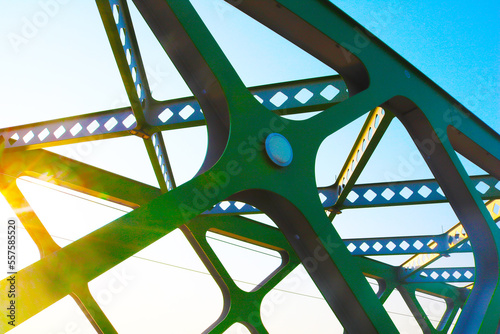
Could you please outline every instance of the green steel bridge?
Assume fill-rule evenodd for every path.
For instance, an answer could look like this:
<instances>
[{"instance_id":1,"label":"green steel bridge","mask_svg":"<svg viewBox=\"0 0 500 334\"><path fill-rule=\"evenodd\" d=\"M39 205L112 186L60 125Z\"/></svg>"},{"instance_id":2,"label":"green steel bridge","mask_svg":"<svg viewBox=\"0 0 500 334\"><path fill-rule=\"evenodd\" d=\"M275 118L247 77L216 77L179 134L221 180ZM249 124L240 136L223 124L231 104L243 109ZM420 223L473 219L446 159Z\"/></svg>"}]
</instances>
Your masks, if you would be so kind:
<instances>
[{"instance_id":1,"label":"green steel bridge","mask_svg":"<svg viewBox=\"0 0 500 334\"><path fill-rule=\"evenodd\" d=\"M223 296L223 312L205 332L222 333L236 323L244 325L251 333L268 333L259 315L264 296L302 263L347 333L395 333L399 332L382 304L397 289L424 333L447 333L456 318L454 333L499 333L500 296L500 232L496 222L500 219L500 136L399 55L332 4L322 0L230 0L226 1L334 69L338 75L252 87L246 87L189 1L161 0L132 1L195 96L161 102L152 97L126 0L97 0L97 6L130 102L128 107L0 129L0 187L4 196L39 249L40 260L16 272L16 325L23 328L23 322L70 294L98 333L118 332L89 291L88 283L179 227L219 287ZM15 182L20 176L30 176L132 208L130 212L61 249L29 205ZM332 223L342 211L393 206L424 205L435 203L449 203L459 220L454 227L437 235L404 236L342 239ZM154 187L41 149L52 146L111 138L136 135L143 140L160 187ZM394 118L403 124L435 178L431 179L364 184L356 182ZM207 241L207 231L277 251L282 258L279 267L250 292L238 287ZM208 149L201 169L193 179L177 187L162 134L170 130L207 125ZM323 140L371 110L341 170L331 170L338 176L332 186L318 188L315 179L315 158ZM433 325L416 296L420 292L446 301L446 309L437 326ZM459 252L474 254L475 267L437 268L429 265L441 258ZM396 266L375 260L369 256L411 254L410 259ZM488 174L468 176L456 152L483 169ZM11 300L1 297L1 332L10 331L8 308ZM277 228L240 216L260 212L271 218ZM313 117L298 121L281 116L322 110ZM380 289L375 294L366 278L377 280ZM1 291L9 290L8 276L0 282Z\"/></svg>"}]
</instances>

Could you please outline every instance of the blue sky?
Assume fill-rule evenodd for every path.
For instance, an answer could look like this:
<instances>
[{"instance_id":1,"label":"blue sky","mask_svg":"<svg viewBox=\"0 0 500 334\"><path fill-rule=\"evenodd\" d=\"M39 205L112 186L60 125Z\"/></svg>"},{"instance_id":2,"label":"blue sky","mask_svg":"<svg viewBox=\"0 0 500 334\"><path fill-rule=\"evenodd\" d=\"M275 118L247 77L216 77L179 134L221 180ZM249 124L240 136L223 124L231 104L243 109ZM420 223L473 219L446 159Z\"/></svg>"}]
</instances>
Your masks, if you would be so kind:
<instances>
[{"instance_id":1,"label":"blue sky","mask_svg":"<svg viewBox=\"0 0 500 334\"><path fill-rule=\"evenodd\" d=\"M29 1L15 2L0 0L2 11L0 15L0 59L5 66L0 84L1 127L81 114L127 105L126 95L95 5L92 1ZM409 61L498 132L500 128L500 61L500 5L493 1L332 1ZM207 272L180 233L175 232L139 254L144 259L133 258L90 283L91 290L100 297L101 305L120 332L133 332L139 328L131 320L140 307L123 308L124 301L141 300L154 309L146 332L155 333L164 323L164 313L173 315L168 321L174 333L199 332L216 318L222 304L215 284L204 274L172 267L176 265L200 272ZM219 0L192 0L195 6L247 86L334 74L332 70L283 39ZM127 208L115 206L111 209L98 204L66 195L26 181L19 181L20 186L35 210L59 244L63 246L122 215ZM423 210L416 208L388 208L380 210L346 211L336 219L335 226L343 237L427 234L438 233L456 224L456 217L447 204L435 204ZM301 284L295 286L293 278L281 285L283 289L312 296L308 297L287 293L280 297L266 325L280 333L285 322L290 326L286 333L324 332L339 327L315 287L304 273L299 270L293 274ZM146 183L157 185L141 140L130 137L52 148L53 151ZM396 120L390 127L359 182L383 181L384 172L397 172L402 163L411 162L411 171L400 178L415 179L432 177L422 160L414 157L415 147ZM191 95L187 87L135 10L130 8L153 95L159 100ZM203 127L166 132L167 147L178 185L193 177L202 162L206 147L206 132ZM318 156L317 179L319 185L332 184L363 122L360 118L325 141ZM40 333L70 333L74 325L84 333L92 330L71 300L65 299L12 332L31 333L35 327ZM396 300L387 305L395 322L407 333L419 333L408 316L395 314L409 312ZM37 260L37 250L27 236L23 233L21 261L24 267ZM14 215L0 197L0 219ZM146 276L150 281L149 299L145 299L140 282ZM196 313L201 321L186 325L183 314ZM155 277L171 277L174 284L166 288L161 279ZM254 259L272 267L273 261L264 257ZM164 300L186 300L169 307ZM466 256L454 259L469 264L473 259ZM221 253L235 251L218 244ZM247 277L242 265L236 275ZM469 172L478 173L477 169L467 163ZM160 265L149 260L160 261L171 266ZM158 302L153 291L161 291ZM428 308L439 310L438 302ZM192 309L193 301L199 301L196 309ZM316 328L306 327L314 322ZM43 21L43 12L49 18ZM60 322L49 321L56 317ZM236 255L230 261L238 261Z\"/></svg>"}]
</instances>

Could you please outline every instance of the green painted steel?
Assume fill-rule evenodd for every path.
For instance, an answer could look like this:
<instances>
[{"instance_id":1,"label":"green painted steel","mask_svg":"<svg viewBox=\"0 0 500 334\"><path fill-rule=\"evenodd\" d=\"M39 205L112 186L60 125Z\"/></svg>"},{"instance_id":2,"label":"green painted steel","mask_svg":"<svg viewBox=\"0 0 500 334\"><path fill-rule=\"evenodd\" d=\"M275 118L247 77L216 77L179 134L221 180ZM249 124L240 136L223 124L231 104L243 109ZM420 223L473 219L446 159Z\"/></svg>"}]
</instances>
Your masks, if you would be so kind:
<instances>
[{"instance_id":1,"label":"green painted steel","mask_svg":"<svg viewBox=\"0 0 500 334\"><path fill-rule=\"evenodd\" d=\"M150 94L126 1L114 0L96 0L99 11L132 107L99 113L101 123L111 117L119 118L117 131L73 138L62 137L25 145L9 142L14 131L42 130L48 122L2 131L0 166L0 190L13 209L30 208L14 181L21 176L30 176L131 207L132 211L63 248L57 245L33 210L18 210L18 217L40 250L40 260L16 273L19 289L17 323L21 323L68 295L72 296L98 333L117 332L88 289L89 282L176 229L180 228L220 288L224 303L223 312L205 332L222 333L235 323L241 323L253 333L267 333L260 314L260 306L265 295L295 268L302 263L346 331L350 333L398 333L383 304L396 288L425 333L447 333L458 311L463 309L453 333L492 333L498 329L498 313L500 309L500 281L499 276L500 232L495 222L499 217L494 205L487 208L457 156L456 150L492 175L484 179L500 178L500 137L411 65L327 1L266 0L237 2L238 8L299 46L336 70L342 77L317 78L295 83L282 83L250 90L242 82L189 1L171 0L134 1L135 5L195 96L204 116L181 122L163 120L162 112L176 103L194 103L189 99L166 102L154 101ZM439 185L467 233L438 246L442 254L469 241L476 263L473 288L459 288L440 279L433 282L416 279L428 263L413 269L414 276L400 274L405 266L393 266L362 256L352 257L349 244L373 246L382 239L342 240L331 221L347 206L347 194L353 189L360 189L355 183L394 116L402 122L435 176L435 180L407 181L406 186ZM130 134L142 137L159 183L157 188L36 148L64 143ZM235 283L207 241L207 230L280 252L282 262L280 266L252 291L244 293ZM208 129L208 151L201 169L193 179L176 188L161 131L181 127L198 126L205 121ZM319 196L314 173L317 152L324 139L365 114L371 109L335 184L324 189L333 193L326 211ZM270 217L279 228L274 228L242 217L204 214L223 201L236 201L253 206ZM276 164L267 155L264 144L270 134L282 135L289 143L294 156L288 164ZM437 328L433 327L417 298L417 292L444 298L447 309ZM283 109L268 102L279 90L295 94L305 86L316 96L307 103L292 103ZM312 111L323 110L309 119L298 121L285 118L280 114ZM340 89L339 95L330 99L318 97L329 83ZM0 331L10 330L4 314L8 301L1 299ZM411 204L401 200L397 203L370 203L370 207L427 203L424 199ZM69 119L89 126L96 118L85 115ZM365 277L379 281L380 291L375 295ZM362 50L352 45L356 37L369 41ZM9 281L2 279L0 290L6 290ZM50 122L53 132L62 121ZM445 201L432 197L428 203ZM428 243L421 254L430 252Z\"/></svg>"}]
</instances>

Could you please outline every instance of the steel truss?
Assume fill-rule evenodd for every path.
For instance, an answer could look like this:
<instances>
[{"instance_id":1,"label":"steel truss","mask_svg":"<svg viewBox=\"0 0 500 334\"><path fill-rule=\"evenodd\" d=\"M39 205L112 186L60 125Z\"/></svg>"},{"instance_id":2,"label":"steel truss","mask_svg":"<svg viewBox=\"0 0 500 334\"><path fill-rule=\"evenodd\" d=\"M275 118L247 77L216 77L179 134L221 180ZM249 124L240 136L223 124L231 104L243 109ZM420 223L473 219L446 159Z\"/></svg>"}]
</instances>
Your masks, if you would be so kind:
<instances>
[{"instance_id":1,"label":"steel truss","mask_svg":"<svg viewBox=\"0 0 500 334\"><path fill-rule=\"evenodd\" d=\"M500 306L500 232L495 222L500 218L500 137L439 87L328 1L261 0L228 2L333 68L341 75L248 88L241 81L189 1L160 0L133 1L196 97L157 102L151 95L126 0L97 0L97 5L130 101L130 107L9 128L0 130L1 159L0 190L14 210L30 207L14 181L27 175L131 207L135 210L61 249L32 210L19 210L19 219L39 248L41 260L17 272L19 295L18 325L69 294L73 297L98 333L117 332L89 291L87 283L175 229L181 229L221 289L224 299L224 311L205 332L221 333L238 321L254 333L267 333L260 317L248 317L259 313L263 297L299 264L314 260L317 265L305 268L348 333L394 333L398 332L382 305L395 288L399 291L425 333L447 333L459 309L463 309L453 333L492 333L497 331ZM341 240L331 221L344 209L435 203L449 202L461 222L441 235ZM130 135L142 137L159 183L159 189L40 149L44 147ZM394 116L403 123L436 179L374 184L355 184ZM208 230L279 251L283 264L252 292L240 291L205 239ZM207 124L209 138L208 152L198 176L176 188L161 131L202 125ZM315 154L325 138L364 114L371 110L334 185L318 189L314 177ZM270 150L262 145L271 131L285 137L293 151L293 160L285 167L269 160ZM437 328L433 326L416 298L417 291L446 299L447 309ZM473 252L476 268L427 268L433 261L454 252ZM392 266L366 257L367 255L415 254L399 266ZM457 156L457 151L490 174L469 177ZM280 229L243 218L239 214L265 212ZM324 110L313 117L299 122L285 119L279 115ZM240 148L255 136L261 149L249 157ZM376 296L364 276L376 279L381 287ZM369 41L362 50L351 45L357 37ZM294 97L304 89L311 94L305 102ZM278 92L287 98L281 105L272 102ZM451 282L474 282L473 287L459 288ZM475 187L482 182L489 188L479 193ZM10 329L2 315L1 332ZM194 200L196 194L207 194L202 202ZM7 279L0 282L0 290L6 290ZM0 300L0 307L4 313L7 301ZM48 273L58 273L57 281Z\"/></svg>"}]
</instances>

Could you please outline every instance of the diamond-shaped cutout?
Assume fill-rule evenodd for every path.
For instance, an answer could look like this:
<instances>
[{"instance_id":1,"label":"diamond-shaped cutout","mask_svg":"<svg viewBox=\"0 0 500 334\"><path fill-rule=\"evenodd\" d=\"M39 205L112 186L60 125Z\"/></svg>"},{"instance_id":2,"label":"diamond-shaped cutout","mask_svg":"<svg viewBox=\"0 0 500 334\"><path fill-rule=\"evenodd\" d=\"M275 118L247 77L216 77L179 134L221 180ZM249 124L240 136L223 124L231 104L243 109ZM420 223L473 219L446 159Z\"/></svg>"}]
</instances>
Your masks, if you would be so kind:
<instances>
[{"instance_id":1,"label":"diamond-shaped cutout","mask_svg":"<svg viewBox=\"0 0 500 334\"><path fill-rule=\"evenodd\" d=\"M164 123L168 121L174 114L169 108L166 108L163 112L158 115L158 119L159 119Z\"/></svg>"},{"instance_id":2,"label":"diamond-shaped cutout","mask_svg":"<svg viewBox=\"0 0 500 334\"><path fill-rule=\"evenodd\" d=\"M427 273L422 271L421 273L420 271L420 276L423 277L428 277L428 274Z\"/></svg>"},{"instance_id":3,"label":"diamond-shaped cutout","mask_svg":"<svg viewBox=\"0 0 500 334\"><path fill-rule=\"evenodd\" d=\"M460 272L456 271L453 273L453 277L456 279L458 279L462 276Z\"/></svg>"},{"instance_id":4,"label":"diamond-shaped cutout","mask_svg":"<svg viewBox=\"0 0 500 334\"><path fill-rule=\"evenodd\" d=\"M133 67L131 70L132 78L134 82L136 82L137 76L137 72L136 67Z\"/></svg>"},{"instance_id":5,"label":"diamond-shaped cutout","mask_svg":"<svg viewBox=\"0 0 500 334\"><path fill-rule=\"evenodd\" d=\"M182 111L178 114L185 120L191 116L194 112L195 110L191 105L187 105L181 110Z\"/></svg>"},{"instance_id":6,"label":"diamond-shaped cutout","mask_svg":"<svg viewBox=\"0 0 500 334\"><path fill-rule=\"evenodd\" d=\"M137 96L138 96L140 100L142 97L142 87L140 83L136 85Z\"/></svg>"},{"instance_id":7,"label":"diamond-shaped cutout","mask_svg":"<svg viewBox=\"0 0 500 334\"><path fill-rule=\"evenodd\" d=\"M41 132L39 133L38 137L40 141L43 141L50 133L50 131L46 128Z\"/></svg>"},{"instance_id":8,"label":"diamond-shaped cutout","mask_svg":"<svg viewBox=\"0 0 500 334\"><path fill-rule=\"evenodd\" d=\"M34 131L29 131L23 138L24 142L27 143L35 136L33 132Z\"/></svg>"},{"instance_id":9,"label":"diamond-shaped cutout","mask_svg":"<svg viewBox=\"0 0 500 334\"><path fill-rule=\"evenodd\" d=\"M446 271L444 271L441 275L444 279L448 279L450 276L450 274Z\"/></svg>"},{"instance_id":10,"label":"diamond-shaped cutout","mask_svg":"<svg viewBox=\"0 0 500 334\"><path fill-rule=\"evenodd\" d=\"M439 275L435 272L433 271L430 276L435 280L435 279L439 277Z\"/></svg>"},{"instance_id":11,"label":"diamond-shaped cutout","mask_svg":"<svg viewBox=\"0 0 500 334\"><path fill-rule=\"evenodd\" d=\"M254 97L258 102L262 104L264 101L261 97L255 94L253 95Z\"/></svg>"},{"instance_id":12,"label":"diamond-shaped cutout","mask_svg":"<svg viewBox=\"0 0 500 334\"><path fill-rule=\"evenodd\" d=\"M319 197L322 204L323 203L327 200L327 198L323 193L319 193Z\"/></svg>"},{"instance_id":13,"label":"diamond-shaped cutout","mask_svg":"<svg viewBox=\"0 0 500 334\"><path fill-rule=\"evenodd\" d=\"M428 187L424 185L424 186L421 187L418 191L418 192L422 197L427 198L432 192L433 191L428 188Z\"/></svg>"},{"instance_id":14,"label":"diamond-shaped cutout","mask_svg":"<svg viewBox=\"0 0 500 334\"><path fill-rule=\"evenodd\" d=\"M326 88L321 91L320 95L324 97L326 99L330 101L331 100L341 91L335 87L331 85L328 85Z\"/></svg>"},{"instance_id":15,"label":"diamond-shaped cutout","mask_svg":"<svg viewBox=\"0 0 500 334\"><path fill-rule=\"evenodd\" d=\"M372 246L377 252L380 251L381 248L383 248L382 243L381 245L378 241Z\"/></svg>"},{"instance_id":16,"label":"diamond-shaped cutout","mask_svg":"<svg viewBox=\"0 0 500 334\"><path fill-rule=\"evenodd\" d=\"M95 120L87 126L87 130L90 134L94 133L97 128L99 128L100 124L96 121L98 120Z\"/></svg>"},{"instance_id":17,"label":"diamond-shaped cutout","mask_svg":"<svg viewBox=\"0 0 500 334\"><path fill-rule=\"evenodd\" d=\"M352 203L354 203L359 197L359 196L356 192L352 191L351 190L346 198Z\"/></svg>"},{"instance_id":18,"label":"diamond-shaped cutout","mask_svg":"<svg viewBox=\"0 0 500 334\"><path fill-rule=\"evenodd\" d=\"M306 88L302 88L299 93L296 94L294 98L303 104L310 100L310 99L314 94L307 89Z\"/></svg>"},{"instance_id":19,"label":"diamond-shaped cutout","mask_svg":"<svg viewBox=\"0 0 500 334\"><path fill-rule=\"evenodd\" d=\"M352 243L350 243L347 247L348 250L352 253L357 247Z\"/></svg>"},{"instance_id":20,"label":"diamond-shaped cutout","mask_svg":"<svg viewBox=\"0 0 500 334\"><path fill-rule=\"evenodd\" d=\"M396 244L391 241L386 245L386 248L390 250L391 251L393 251L395 249L396 245Z\"/></svg>"},{"instance_id":21,"label":"diamond-shaped cutout","mask_svg":"<svg viewBox=\"0 0 500 334\"><path fill-rule=\"evenodd\" d=\"M104 125L107 130L110 131L118 124L117 120L113 117L107 121Z\"/></svg>"},{"instance_id":22,"label":"diamond-shaped cutout","mask_svg":"<svg viewBox=\"0 0 500 334\"><path fill-rule=\"evenodd\" d=\"M482 181L480 181L476 186L475 188L482 194L485 194L488 190L491 187L487 185L487 184Z\"/></svg>"},{"instance_id":23,"label":"diamond-shaped cutout","mask_svg":"<svg viewBox=\"0 0 500 334\"><path fill-rule=\"evenodd\" d=\"M473 275L470 271L466 271L464 274L464 276L468 279L470 279Z\"/></svg>"},{"instance_id":24,"label":"diamond-shaped cutout","mask_svg":"<svg viewBox=\"0 0 500 334\"><path fill-rule=\"evenodd\" d=\"M375 192L370 189L362 196L365 198L370 202L378 195Z\"/></svg>"},{"instance_id":25,"label":"diamond-shaped cutout","mask_svg":"<svg viewBox=\"0 0 500 334\"><path fill-rule=\"evenodd\" d=\"M114 4L113 7L113 16L116 24L120 23L119 22L119 9L118 5Z\"/></svg>"},{"instance_id":26,"label":"diamond-shaped cutout","mask_svg":"<svg viewBox=\"0 0 500 334\"><path fill-rule=\"evenodd\" d=\"M500 181L496 183L495 188L499 190L500 190Z\"/></svg>"},{"instance_id":27,"label":"diamond-shaped cutout","mask_svg":"<svg viewBox=\"0 0 500 334\"><path fill-rule=\"evenodd\" d=\"M280 107L288 98L287 96L280 91L281 92L276 93L269 101L277 107Z\"/></svg>"},{"instance_id":28,"label":"diamond-shaped cutout","mask_svg":"<svg viewBox=\"0 0 500 334\"><path fill-rule=\"evenodd\" d=\"M132 114L130 114L122 123L126 128L130 128L135 122L136 124L136 119L134 115Z\"/></svg>"},{"instance_id":29,"label":"diamond-shaped cutout","mask_svg":"<svg viewBox=\"0 0 500 334\"><path fill-rule=\"evenodd\" d=\"M493 207L493 211L497 216L500 212L500 207L496 202Z\"/></svg>"},{"instance_id":30,"label":"diamond-shaped cutout","mask_svg":"<svg viewBox=\"0 0 500 334\"><path fill-rule=\"evenodd\" d=\"M251 243L208 231L206 234L206 240L236 285L241 289L245 291L257 290L262 286L261 282L263 281L278 268L282 263L282 259L281 254L274 250Z\"/></svg>"},{"instance_id":31,"label":"diamond-shaped cutout","mask_svg":"<svg viewBox=\"0 0 500 334\"><path fill-rule=\"evenodd\" d=\"M66 131L66 129L61 125L55 132L54 130L54 135L58 140Z\"/></svg>"},{"instance_id":32,"label":"diamond-shaped cutout","mask_svg":"<svg viewBox=\"0 0 500 334\"><path fill-rule=\"evenodd\" d=\"M418 250L420 250L423 246L424 245L421 241L420 243L420 240L418 240L412 245Z\"/></svg>"},{"instance_id":33,"label":"diamond-shaped cutout","mask_svg":"<svg viewBox=\"0 0 500 334\"><path fill-rule=\"evenodd\" d=\"M237 209L240 210L245 206L245 203L236 201L234 204Z\"/></svg>"},{"instance_id":34,"label":"diamond-shaped cutout","mask_svg":"<svg viewBox=\"0 0 500 334\"><path fill-rule=\"evenodd\" d=\"M125 45L126 41L126 35L125 30L126 29L122 28L120 30L120 38L122 45Z\"/></svg>"},{"instance_id":35,"label":"diamond-shaped cutout","mask_svg":"<svg viewBox=\"0 0 500 334\"><path fill-rule=\"evenodd\" d=\"M76 123L70 130L70 133L74 136L78 134L83 128L80 123Z\"/></svg>"},{"instance_id":36,"label":"diamond-shaped cutout","mask_svg":"<svg viewBox=\"0 0 500 334\"><path fill-rule=\"evenodd\" d=\"M398 246L404 250L407 250L410 245L408 242L404 241Z\"/></svg>"},{"instance_id":37,"label":"diamond-shaped cutout","mask_svg":"<svg viewBox=\"0 0 500 334\"><path fill-rule=\"evenodd\" d=\"M371 247L367 244L366 243L366 242L363 242L360 246L359 248L364 252L365 252Z\"/></svg>"},{"instance_id":38,"label":"diamond-shaped cutout","mask_svg":"<svg viewBox=\"0 0 500 334\"><path fill-rule=\"evenodd\" d=\"M407 187L404 187L400 192L399 194L406 199L408 199L413 193L414 192Z\"/></svg>"},{"instance_id":39,"label":"diamond-shaped cutout","mask_svg":"<svg viewBox=\"0 0 500 334\"><path fill-rule=\"evenodd\" d=\"M391 189L387 188L380 194L387 200L390 200L395 194Z\"/></svg>"},{"instance_id":40,"label":"diamond-shaped cutout","mask_svg":"<svg viewBox=\"0 0 500 334\"><path fill-rule=\"evenodd\" d=\"M445 197L444 193L440 187L436 190L437 193L444 197Z\"/></svg>"},{"instance_id":41,"label":"diamond-shaped cutout","mask_svg":"<svg viewBox=\"0 0 500 334\"><path fill-rule=\"evenodd\" d=\"M10 137L8 141L9 141L10 145L12 145L16 143L19 139L19 135L16 133Z\"/></svg>"},{"instance_id":42,"label":"diamond-shaped cutout","mask_svg":"<svg viewBox=\"0 0 500 334\"><path fill-rule=\"evenodd\" d=\"M220 207L225 211L230 205L230 202L226 201L224 201L220 203L219 206Z\"/></svg>"},{"instance_id":43,"label":"diamond-shaped cutout","mask_svg":"<svg viewBox=\"0 0 500 334\"><path fill-rule=\"evenodd\" d=\"M132 60L131 49L129 48L127 48L125 54L126 52L126 58L128 65L131 65Z\"/></svg>"}]
</instances>

